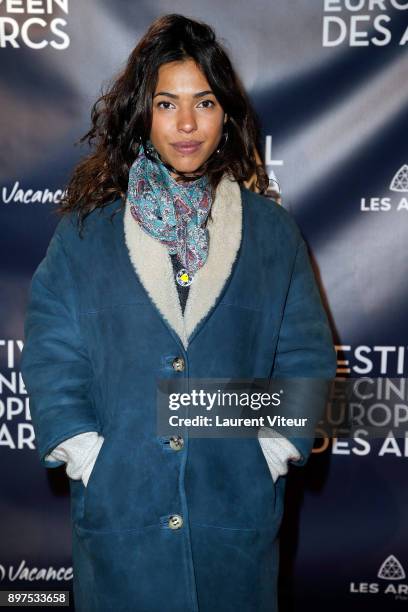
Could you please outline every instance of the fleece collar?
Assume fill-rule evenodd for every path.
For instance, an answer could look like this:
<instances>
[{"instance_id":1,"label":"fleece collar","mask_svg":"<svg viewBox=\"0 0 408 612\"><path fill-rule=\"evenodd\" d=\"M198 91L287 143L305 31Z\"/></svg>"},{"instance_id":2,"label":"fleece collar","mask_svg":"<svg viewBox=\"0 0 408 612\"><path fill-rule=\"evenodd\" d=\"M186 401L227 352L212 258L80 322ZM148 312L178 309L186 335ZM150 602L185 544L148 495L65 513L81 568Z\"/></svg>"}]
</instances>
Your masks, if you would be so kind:
<instances>
[{"instance_id":1,"label":"fleece collar","mask_svg":"<svg viewBox=\"0 0 408 612\"><path fill-rule=\"evenodd\" d=\"M211 217L208 221L209 241L209 251L205 265L198 270L190 287L183 316L175 281L171 259L166 246L142 230L131 214L130 206L127 201L124 216L124 232L127 249L134 270L144 288L161 315L178 336L186 351L193 332L215 305L230 274L240 246L242 235L242 199L239 184L233 180L225 172L218 186L211 209Z\"/></svg>"}]
</instances>

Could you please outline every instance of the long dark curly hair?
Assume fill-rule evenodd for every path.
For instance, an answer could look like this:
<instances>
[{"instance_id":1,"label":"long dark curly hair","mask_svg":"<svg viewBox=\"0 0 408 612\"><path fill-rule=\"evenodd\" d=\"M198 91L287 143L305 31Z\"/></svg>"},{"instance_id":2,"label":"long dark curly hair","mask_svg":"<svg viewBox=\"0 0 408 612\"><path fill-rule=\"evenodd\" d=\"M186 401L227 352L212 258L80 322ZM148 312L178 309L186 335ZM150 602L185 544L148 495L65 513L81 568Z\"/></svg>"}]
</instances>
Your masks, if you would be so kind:
<instances>
[{"instance_id":1,"label":"long dark curly hair","mask_svg":"<svg viewBox=\"0 0 408 612\"><path fill-rule=\"evenodd\" d=\"M130 55L124 69L109 85L106 92L101 94L93 106L91 114L92 127L76 144L81 144L87 141L93 151L76 165L60 202L57 212L62 215L72 212L76 214L81 234L84 218L96 208L102 208L119 198L123 199L122 205L112 214L119 212L125 204L130 167L138 155L140 145L144 147L150 136L153 98L157 83L159 67L167 62L193 59L206 77L213 92L228 117L224 130L228 130L224 144L218 154L214 152L195 173L207 173L214 194L223 173L227 171L241 184L256 177L255 185L261 194L265 193L270 183L261 156L259 120L222 44L217 41L213 29L205 23L177 14L168 14L155 20ZM195 179L177 170L180 180L187 181Z\"/></svg>"}]
</instances>

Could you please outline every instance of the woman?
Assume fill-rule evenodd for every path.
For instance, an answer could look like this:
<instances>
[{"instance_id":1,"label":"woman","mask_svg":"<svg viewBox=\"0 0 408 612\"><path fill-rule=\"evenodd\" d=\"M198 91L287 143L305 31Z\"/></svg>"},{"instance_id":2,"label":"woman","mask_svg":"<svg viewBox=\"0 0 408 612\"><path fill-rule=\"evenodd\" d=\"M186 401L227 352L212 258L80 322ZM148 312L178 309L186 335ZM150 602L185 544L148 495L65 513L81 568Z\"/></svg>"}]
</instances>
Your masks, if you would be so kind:
<instances>
[{"instance_id":1,"label":"woman","mask_svg":"<svg viewBox=\"0 0 408 612\"><path fill-rule=\"evenodd\" d=\"M172 436L158 436L156 424L156 379L189 380L193 378L333 378L336 353L300 229L286 210L264 196L269 179L254 157L260 140L255 115L226 53L209 26L174 14L156 19L130 56L125 70L93 107L92 128L83 138L95 143L94 152L76 167L61 207L62 216L45 256L33 276L26 322L22 365L41 462L50 469L65 464L70 478L75 602L77 611L219 611L277 611L278 532L281 521L288 462L305 465L314 440L259 429L258 438L196 438L183 426ZM314 423L322 413L325 397L308 396L306 385L293 397L284 414L308 416ZM259 195L243 187L256 174Z\"/></svg>"}]
</instances>

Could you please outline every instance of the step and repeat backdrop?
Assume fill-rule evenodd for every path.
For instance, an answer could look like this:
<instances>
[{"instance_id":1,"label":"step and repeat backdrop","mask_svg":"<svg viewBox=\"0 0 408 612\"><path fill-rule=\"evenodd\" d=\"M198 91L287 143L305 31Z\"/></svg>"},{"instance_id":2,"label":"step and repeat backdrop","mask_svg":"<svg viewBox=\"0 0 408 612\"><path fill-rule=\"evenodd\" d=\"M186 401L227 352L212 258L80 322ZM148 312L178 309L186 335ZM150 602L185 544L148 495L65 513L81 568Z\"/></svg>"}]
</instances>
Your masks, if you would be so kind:
<instances>
[{"instance_id":1,"label":"step and repeat backdrop","mask_svg":"<svg viewBox=\"0 0 408 612\"><path fill-rule=\"evenodd\" d=\"M281 538L280 604L282 611L322 610L377 611L406 610L408 606L408 439L401 425L408 421L407 392L403 383L408 374L408 105L408 2L403 0L243 0L161 0L0 0L0 139L0 479L0 590L72 590L72 577L69 484L63 468L46 470L39 464L28 401L19 367L30 278L43 257L58 220L56 208L74 164L86 151L74 145L90 126L90 110L102 86L122 68L135 44L156 16L175 12L210 23L226 47L260 117L265 164L271 180L271 195L294 215L307 242L332 327L338 358L338 378L366 378L371 388L365 406L367 423L384 427L384 436L373 438L363 426L350 437L318 435L307 467L290 469ZM399 383L398 411L390 409L389 387ZM328 417L335 428L337 415L328 406Z\"/></svg>"}]
</instances>

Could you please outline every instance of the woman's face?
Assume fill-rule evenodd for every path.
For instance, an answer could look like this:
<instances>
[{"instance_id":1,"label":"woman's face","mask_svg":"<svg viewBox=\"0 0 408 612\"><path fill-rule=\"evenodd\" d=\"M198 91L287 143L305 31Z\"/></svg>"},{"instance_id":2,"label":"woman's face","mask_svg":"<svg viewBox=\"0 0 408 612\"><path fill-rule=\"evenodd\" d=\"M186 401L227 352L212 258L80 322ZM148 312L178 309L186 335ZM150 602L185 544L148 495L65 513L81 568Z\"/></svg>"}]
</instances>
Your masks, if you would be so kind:
<instances>
[{"instance_id":1,"label":"woman's face","mask_svg":"<svg viewBox=\"0 0 408 612\"><path fill-rule=\"evenodd\" d=\"M206 161L217 147L222 136L223 124L228 119L221 106L213 94L206 78L193 60L164 63L159 69L158 80L153 99L153 105L152 126L150 136L151 141L163 160L178 170L187 173L192 173ZM191 145L198 142L197 146Z\"/></svg>"}]
</instances>

